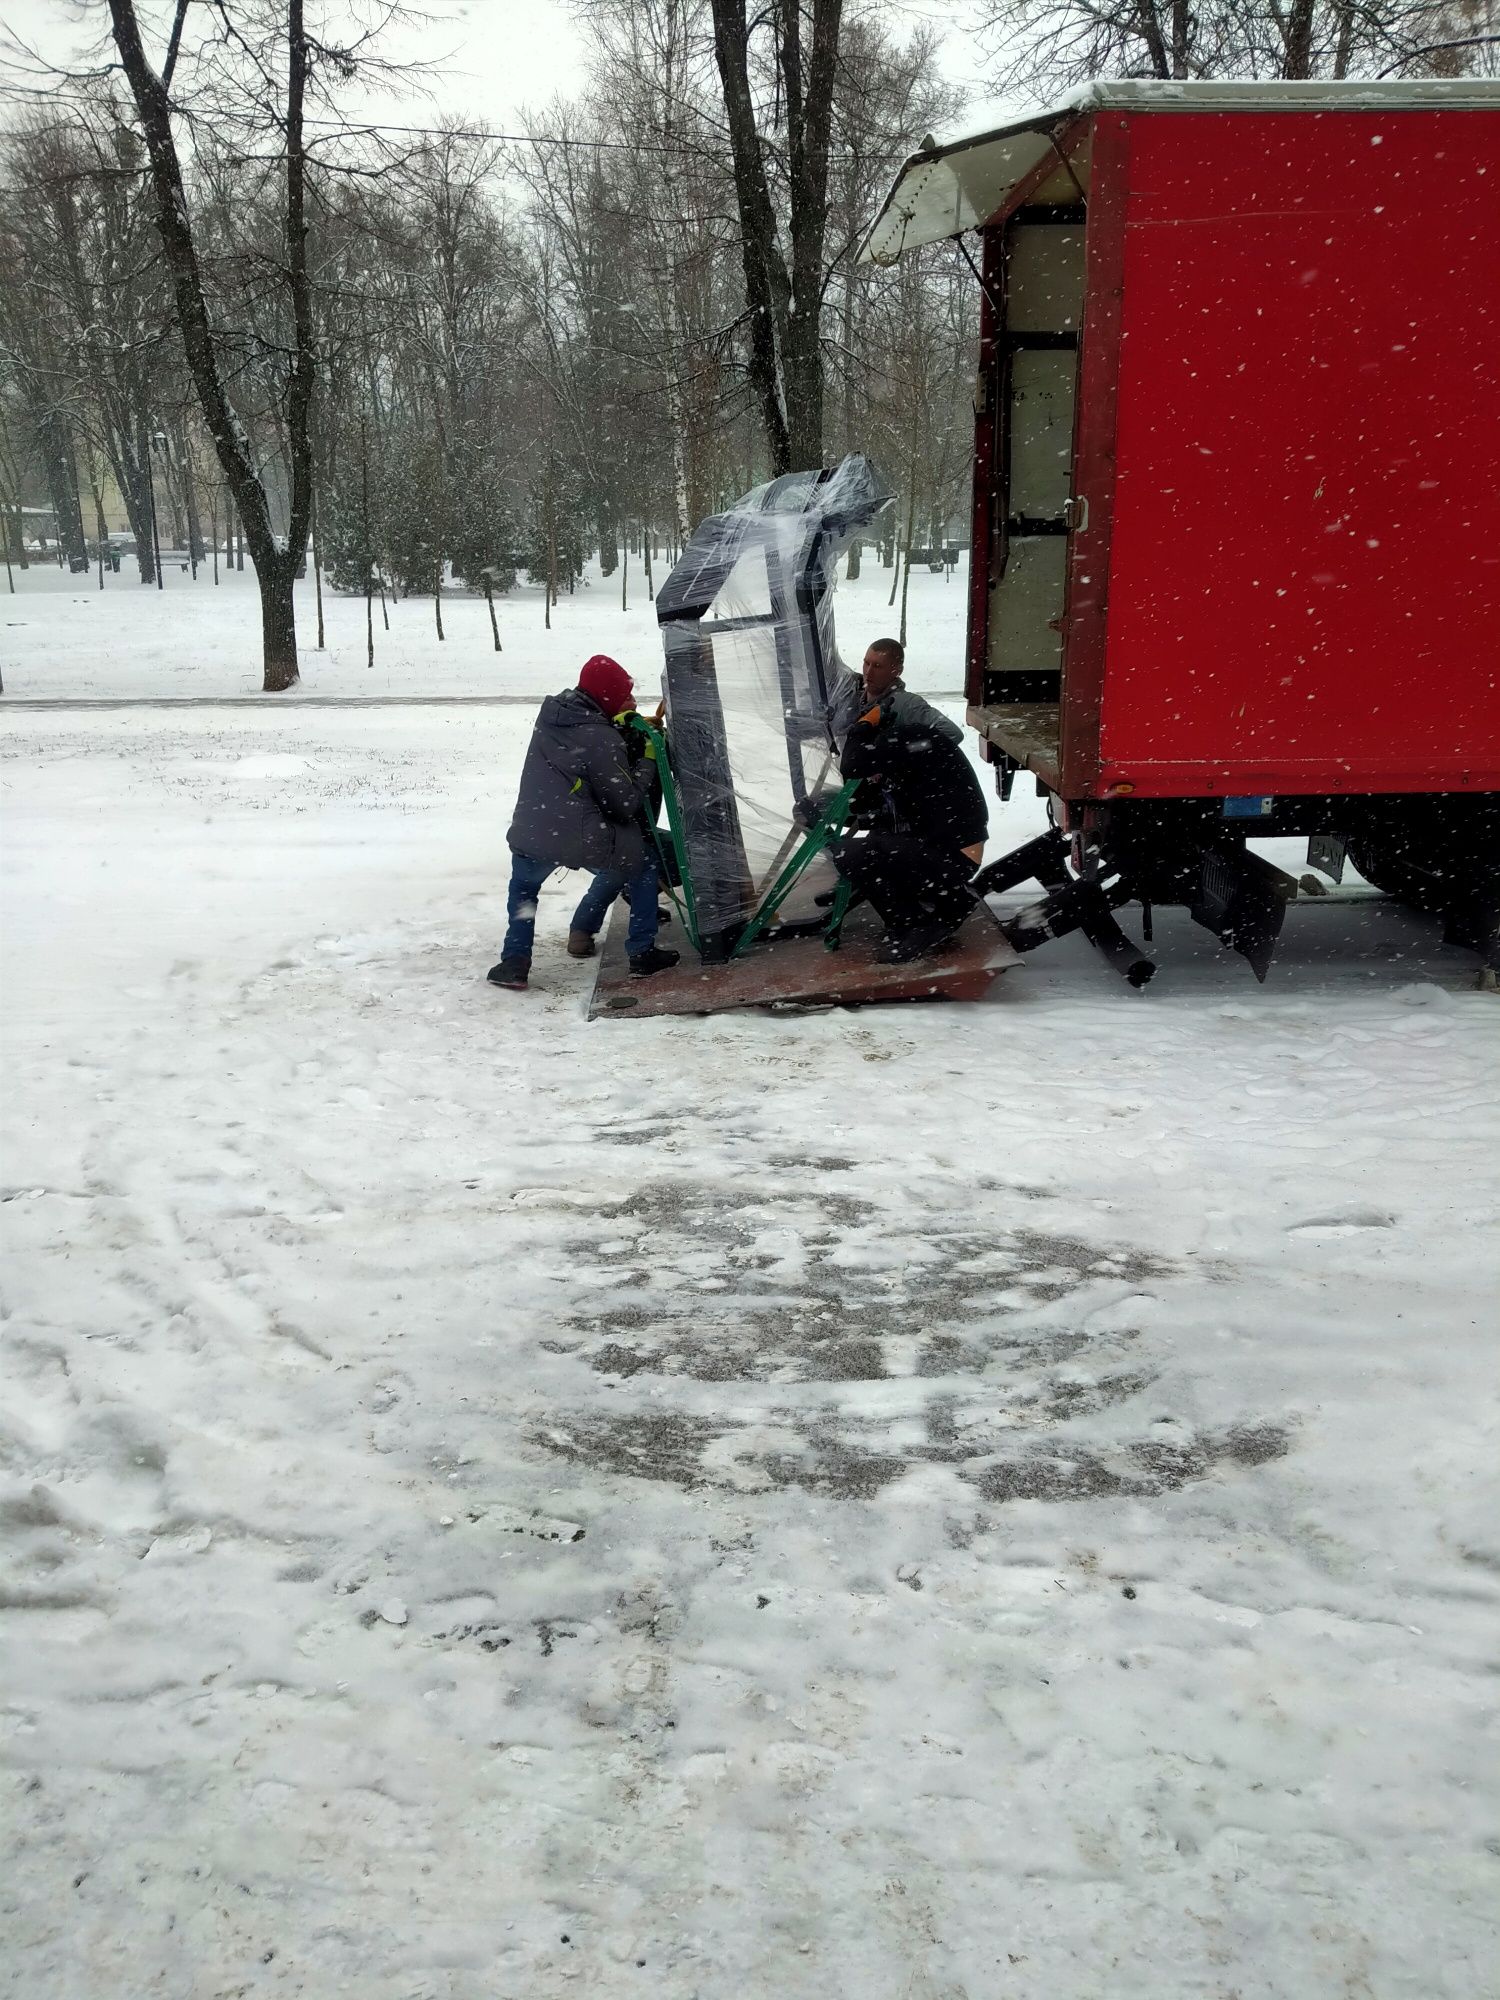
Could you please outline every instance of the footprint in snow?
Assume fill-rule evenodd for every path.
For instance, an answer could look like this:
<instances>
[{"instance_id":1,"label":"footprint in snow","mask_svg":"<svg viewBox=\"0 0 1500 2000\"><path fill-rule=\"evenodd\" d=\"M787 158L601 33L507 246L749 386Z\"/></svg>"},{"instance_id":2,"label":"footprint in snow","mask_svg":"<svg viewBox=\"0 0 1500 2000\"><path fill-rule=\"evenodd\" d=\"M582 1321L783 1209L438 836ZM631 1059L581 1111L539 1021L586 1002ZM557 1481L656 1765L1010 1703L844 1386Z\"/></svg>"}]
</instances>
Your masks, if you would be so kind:
<instances>
[{"instance_id":1,"label":"footprint in snow","mask_svg":"<svg viewBox=\"0 0 1500 2000\"><path fill-rule=\"evenodd\" d=\"M1345 1215L1311 1219L1290 1227L1286 1233L1300 1237L1343 1237L1368 1231L1393 1228L1396 1220L1393 1216L1375 1211L1355 1211Z\"/></svg>"}]
</instances>

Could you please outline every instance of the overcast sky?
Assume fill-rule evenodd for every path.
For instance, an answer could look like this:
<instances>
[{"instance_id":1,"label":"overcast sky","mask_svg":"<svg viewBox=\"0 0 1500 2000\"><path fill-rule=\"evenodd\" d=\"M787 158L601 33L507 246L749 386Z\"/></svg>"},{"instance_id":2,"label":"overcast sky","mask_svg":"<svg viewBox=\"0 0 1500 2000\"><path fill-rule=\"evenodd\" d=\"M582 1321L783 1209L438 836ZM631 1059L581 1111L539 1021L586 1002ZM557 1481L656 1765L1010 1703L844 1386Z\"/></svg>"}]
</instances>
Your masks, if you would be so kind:
<instances>
[{"instance_id":1,"label":"overcast sky","mask_svg":"<svg viewBox=\"0 0 1500 2000\"><path fill-rule=\"evenodd\" d=\"M583 82L582 42L569 8L558 0L424 0L424 23L394 28L381 43L382 52L394 60L420 65L422 84L432 97L408 97L405 110L416 123L435 107L492 124L512 119L522 105L543 103L557 91L571 92ZM0 0L0 25L57 63L73 61L108 30L104 0ZM140 0L143 18L160 17L160 0ZM8 63L4 41L0 38L0 69ZM147 43L158 54L163 43L160 35Z\"/></svg>"},{"instance_id":2,"label":"overcast sky","mask_svg":"<svg viewBox=\"0 0 1500 2000\"><path fill-rule=\"evenodd\" d=\"M509 130L523 106L539 107L556 93L577 91L584 79L584 42L566 0L423 0L424 23L394 30L382 46L390 58L422 64L422 81L431 96L380 107L385 117L424 123L434 108ZM73 61L108 30L104 0L0 0L0 25L59 65ZM970 27L977 10L974 0L957 0L946 8L937 0L890 0L889 14L912 26L923 20L948 30L943 66L953 81L972 95L984 96L979 49ZM163 15L163 0L137 0L144 18ZM17 73L0 35L0 72Z\"/></svg>"}]
</instances>

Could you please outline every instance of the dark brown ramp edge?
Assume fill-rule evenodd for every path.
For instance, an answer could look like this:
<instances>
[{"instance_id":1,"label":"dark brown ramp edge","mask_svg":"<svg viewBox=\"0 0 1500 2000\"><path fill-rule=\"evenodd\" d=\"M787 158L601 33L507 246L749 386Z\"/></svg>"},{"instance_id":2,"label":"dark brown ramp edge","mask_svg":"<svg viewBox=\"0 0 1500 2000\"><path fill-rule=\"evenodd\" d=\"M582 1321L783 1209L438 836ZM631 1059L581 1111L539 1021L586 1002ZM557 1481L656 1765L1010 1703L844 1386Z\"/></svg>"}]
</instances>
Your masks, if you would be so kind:
<instances>
[{"instance_id":1,"label":"dark brown ramp edge","mask_svg":"<svg viewBox=\"0 0 1500 2000\"><path fill-rule=\"evenodd\" d=\"M857 910L846 921L841 949L829 953L820 936L780 939L755 945L743 959L707 966L685 947L676 923L664 927L659 942L684 951L680 965L647 978L630 977L625 949L626 907L617 904L602 946L589 1013L589 1019L704 1015L752 1007L813 1007L938 998L974 1001L982 997L998 974L1021 962L987 909L976 910L949 951L904 966L873 963L871 953L882 932L878 920L868 906Z\"/></svg>"}]
</instances>

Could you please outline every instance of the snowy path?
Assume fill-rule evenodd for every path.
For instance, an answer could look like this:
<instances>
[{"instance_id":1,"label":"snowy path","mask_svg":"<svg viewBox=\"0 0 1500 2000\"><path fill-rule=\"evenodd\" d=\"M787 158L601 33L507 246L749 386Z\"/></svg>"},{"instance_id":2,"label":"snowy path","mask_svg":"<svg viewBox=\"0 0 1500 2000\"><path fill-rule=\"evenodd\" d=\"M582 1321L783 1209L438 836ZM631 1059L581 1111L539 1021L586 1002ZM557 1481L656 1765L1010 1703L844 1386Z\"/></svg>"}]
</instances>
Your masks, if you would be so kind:
<instances>
[{"instance_id":1,"label":"snowy path","mask_svg":"<svg viewBox=\"0 0 1500 2000\"><path fill-rule=\"evenodd\" d=\"M1500 1268L1500 1012L1426 929L1377 901L1296 908L1267 989L1184 925L1160 925L1161 979L1144 997L1063 946L982 1007L586 1026L586 972L561 954L567 891L546 893L537 989L520 1001L489 989L502 835L526 719L350 705L348 713L15 714L7 730L4 1472L7 1806L0 1867L10 1989L27 1999L349 1993L364 1999L959 2000L1466 1999L1500 1990L1493 1655L1500 1596L1494 1379Z\"/></svg>"}]
</instances>

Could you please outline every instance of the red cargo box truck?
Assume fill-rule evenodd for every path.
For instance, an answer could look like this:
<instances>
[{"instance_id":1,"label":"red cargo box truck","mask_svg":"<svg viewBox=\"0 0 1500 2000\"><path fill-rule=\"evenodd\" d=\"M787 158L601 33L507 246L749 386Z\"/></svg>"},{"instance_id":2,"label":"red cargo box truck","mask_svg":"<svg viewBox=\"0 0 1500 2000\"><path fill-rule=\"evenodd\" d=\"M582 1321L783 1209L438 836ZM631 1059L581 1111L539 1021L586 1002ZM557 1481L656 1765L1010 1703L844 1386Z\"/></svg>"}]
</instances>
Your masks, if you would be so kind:
<instances>
[{"instance_id":1,"label":"red cargo box truck","mask_svg":"<svg viewBox=\"0 0 1500 2000\"><path fill-rule=\"evenodd\" d=\"M1138 982L1150 969L1111 913L1131 901L1185 906L1264 974L1293 881L1252 852L1250 835L1308 834L1312 859L1337 876L1346 850L1375 885L1445 915L1452 934L1500 968L1500 83L1460 81L1356 84L1100 84L912 156L902 171L863 253L877 264L952 236L982 285L967 668L968 713L1007 797L1016 771L1029 770L1050 799L1055 832L986 872L989 890L1038 876L1049 894L1011 930L1019 945L1081 926Z\"/></svg>"}]
</instances>

